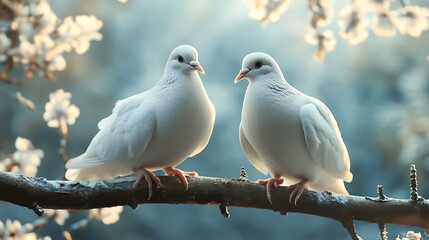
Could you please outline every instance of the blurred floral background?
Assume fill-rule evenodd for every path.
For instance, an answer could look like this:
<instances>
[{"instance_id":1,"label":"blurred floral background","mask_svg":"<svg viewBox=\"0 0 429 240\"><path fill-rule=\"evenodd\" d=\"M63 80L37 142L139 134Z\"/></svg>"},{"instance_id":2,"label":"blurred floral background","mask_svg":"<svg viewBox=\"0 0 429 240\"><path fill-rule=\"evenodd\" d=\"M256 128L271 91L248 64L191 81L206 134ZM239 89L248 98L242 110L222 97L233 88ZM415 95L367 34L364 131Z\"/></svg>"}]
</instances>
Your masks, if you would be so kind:
<instances>
[{"instance_id":1,"label":"blurred floral background","mask_svg":"<svg viewBox=\"0 0 429 240\"><path fill-rule=\"evenodd\" d=\"M97 131L97 122L110 113L116 101L148 89L158 81L163 72L167 58L172 49L181 44L190 44L198 49L200 62L207 72L201 78L217 110L215 129L208 147L200 154L184 162L180 169L197 171L201 175L238 179L241 165L245 167L252 181L263 177L245 158L238 140L238 128L246 83L234 85L233 81L241 66L241 60L248 52L259 51L267 52L276 59L289 82L301 91L324 101L336 117L350 155L354 181L346 186L352 195L375 196L377 184L382 184L388 197L407 198L409 194L409 163L416 163L420 181L419 190L423 197L429 197L429 187L425 184L429 179L429 33L429 2L425 0L396 1L370 0L333 1L323 0L295 1L284 0L124 1L80 0L76 1L40 0L28 1L2 0L0 42L1 79L0 86L0 170L53 179L63 179L64 161L83 152ZM348 235L339 222L314 216L290 213L286 217L274 212L255 209L230 208L231 218L223 218L216 206L162 205L142 205L134 211L130 207L74 212L53 211L40 218L27 209L2 202L0 206L0 237L12 232L20 233L31 232L26 239L49 236L53 239L63 239L70 234L75 239L174 239L265 239L349 239ZM357 222L357 232L365 239L378 239L378 227L374 224ZM389 237L404 236L408 230L422 231L409 227L388 226Z\"/></svg>"}]
</instances>

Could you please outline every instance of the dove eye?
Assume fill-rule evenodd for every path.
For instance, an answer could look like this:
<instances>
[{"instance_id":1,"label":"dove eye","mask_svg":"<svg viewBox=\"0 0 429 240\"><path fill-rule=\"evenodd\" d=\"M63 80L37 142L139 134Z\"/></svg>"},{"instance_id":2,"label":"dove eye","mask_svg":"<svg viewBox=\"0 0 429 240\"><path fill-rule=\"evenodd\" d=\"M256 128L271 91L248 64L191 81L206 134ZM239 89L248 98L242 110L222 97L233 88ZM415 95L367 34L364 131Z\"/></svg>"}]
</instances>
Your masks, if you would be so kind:
<instances>
[{"instance_id":1,"label":"dove eye","mask_svg":"<svg viewBox=\"0 0 429 240\"><path fill-rule=\"evenodd\" d=\"M179 60L177 61L181 63L185 60L184 59L182 56L178 56L177 60Z\"/></svg>"},{"instance_id":2,"label":"dove eye","mask_svg":"<svg viewBox=\"0 0 429 240\"><path fill-rule=\"evenodd\" d=\"M262 67L262 62L259 61L255 63L255 68L258 69Z\"/></svg>"}]
</instances>

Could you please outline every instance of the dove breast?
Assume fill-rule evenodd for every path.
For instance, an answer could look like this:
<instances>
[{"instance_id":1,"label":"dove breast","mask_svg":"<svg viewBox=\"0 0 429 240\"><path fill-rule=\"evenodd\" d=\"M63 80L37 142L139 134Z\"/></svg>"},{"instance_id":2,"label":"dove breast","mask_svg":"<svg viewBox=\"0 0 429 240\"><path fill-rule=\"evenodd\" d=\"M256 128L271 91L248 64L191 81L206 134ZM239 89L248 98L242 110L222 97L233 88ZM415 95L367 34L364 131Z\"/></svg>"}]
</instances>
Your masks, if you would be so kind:
<instances>
[{"instance_id":1,"label":"dove breast","mask_svg":"<svg viewBox=\"0 0 429 240\"><path fill-rule=\"evenodd\" d=\"M243 106L242 117L242 125L244 133L249 141L264 161L267 168L272 176L279 175L283 176L287 178L288 183L294 184L303 178L311 178L311 176L315 176L316 168L311 160L309 153L304 143L304 135L299 117L300 107L301 104L292 104L292 102L303 101L295 98L299 95L291 91L286 94L282 91L288 90L282 88L276 95L268 94L273 90L267 91L270 87L260 82L253 82L261 86L251 86L246 93ZM278 89L282 86L276 86Z\"/></svg>"},{"instance_id":2,"label":"dove breast","mask_svg":"<svg viewBox=\"0 0 429 240\"><path fill-rule=\"evenodd\" d=\"M203 87L200 80L193 83L177 84L173 82L171 87L176 91L175 94L167 94L163 91L158 91L154 98L157 102L157 109L163 109L155 112L156 124L151 141L142 156L139 156L141 160L148 169L154 170L170 166L175 166L179 164L188 157L197 154L202 151L207 144L211 135L215 118L215 111L214 107L208 99L206 92L201 90L189 91L189 88Z\"/></svg>"}]
</instances>

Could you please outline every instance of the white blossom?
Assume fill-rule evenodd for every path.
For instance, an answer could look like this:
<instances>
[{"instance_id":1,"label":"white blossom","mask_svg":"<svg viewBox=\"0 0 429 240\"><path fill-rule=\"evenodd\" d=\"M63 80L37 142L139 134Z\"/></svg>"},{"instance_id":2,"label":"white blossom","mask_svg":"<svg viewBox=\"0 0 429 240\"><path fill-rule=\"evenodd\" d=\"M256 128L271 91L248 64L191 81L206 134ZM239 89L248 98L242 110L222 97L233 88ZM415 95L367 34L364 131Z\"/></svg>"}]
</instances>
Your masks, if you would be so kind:
<instances>
[{"instance_id":1,"label":"white blossom","mask_svg":"<svg viewBox=\"0 0 429 240\"><path fill-rule=\"evenodd\" d=\"M397 27L401 34L407 34L413 37L420 37L423 31L427 30L429 27L429 9L422 7L414 5L410 5L402 8L395 12L395 23Z\"/></svg>"},{"instance_id":2,"label":"white blossom","mask_svg":"<svg viewBox=\"0 0 429 240\"><path fill-rule=\"evenodd\" d=\"M69 17L65 18L62 24L58 27L57 31L58 37L58 46L62 48L64 50L62 51L70 52L72 49L72 44L79 35L81 33L81 29L75 23L72 17Z\"/></svg>"},{"instance_id":3,"label":"white blossom","mask_svg":"<svg viewBox=\"0 0 429 240\"><path fill-rule=\"evenodd\" d=\"M5 223L4 224L1 220L0 223L0 239L9 240L51 240L50 236L46 236L42 238L38 237L34 231L34 227L32 224L28 224L28 223L23 225L17 220L13 220L7 219Z\"/></svg>"},{"instance_id":4,"label":"white blossom","mask_svg":"<svg viewBox=\"0 0 429 240\"><path fill-rule=\"evenodd\" d=\"M56 70L60 71L64 70L66 66L66 62L63 56L59 54L56 50L54 41L47 35L38 35L34 37L36 53L34 61L40 66L44 66L47 65L48 69L52 71Z\"/></svg>"},{"instance_id":5,"label":"white blossom","mask_svg":"<svg viewBox=\"0 0 429 240\"><path fill-rule=\"evenodd\" d=\"M100 220L105 224L107 225L115 223L120 219L120 214L123 210L123 206L117 206L115 207L107 208L95 209L91 209L89 212L89 217L92 219Z\"/></svg>"},{"instance_id":6,"label":"white blossom","mask_svg":"<svg viewBox=\"0 0 429 240\"><path fill-rule=\"evenodd\" d=\"M396 239L397 240L421 240L422 238L421 234L420 233L416 233L412 231L408 231L405 236L406 237L402 237L402 238L398 236Z\"/></svg>"},{"instance_id":7,"label":"white blossom","mask_svg":"<svg viewBox=\"0 0 429 240\"><path fill-rule=\"evenodd\" d=\"M307 42L312 45L323 45L326 50L328 51L332 51L335 49L336 41L332 31L329 31L319 32L314 29L310 29L307 33L305 37L306 42Z\"/></svg>"},{"instance_id":8,"label":"white blossom","mask_svg":"<svg viewBox=\"0 0 429 240\"><path fill-rule=\"evenodd\" d=\"M43 151L39 149L35 149L30 141L26 138L18 137L15 143L16 151L8 157L4 159L0 162L0 171L7 171L16 173L31 177L35 176L41 161L44 155Z\"/></svg>"},{"instance_id":9,"label":"white blossom","mask_svg":"<svg viewBox=\"0 0 429 240\"><path fill-rule=\"evenodd\" d=\"M83 54L88 50L90 45L90 41L95 40L102 40L102 35L98 32L102 26L102 22L94 16L88 16L82 15L80 16L76 16L74 20L70 17L65 18L62 24L58 28L58 32L57 30L59 36L58 41L58 45L65 51L71 51L72 47L78 54Z\"/></svg>"},{"instance_id":10,"label":"white blossom","mask_svg":"<svg viewBox=\"0 0 429 240\"><path fill-rule=\"evenodd\" d=\"M380 13L384 12L388 10L390 6L390 1L388 0L368 0L368 4L367 8L371 11L376 13Z\"/></svg>"},{"instance_id":11,"label":"white blossom","mask_svg":"<svg viewBox=\"0 0 429 240\"><path fill-rule=\"evenodd\" d=\"M57 55L51 60L48 66L48 69L51 71L62 71L66 68L67 64L65 58L61 55Z\"/></svg>"},{"instance_id":12,"label":"white blossom","mask_svg":"<svg viewBox=\"0 0 429 240\"><path fill-rule=\"evenodd\" d=\"M17 220L13 220L7 219L4 225L0 220L0 236L2 236L2 239L13 240L37 240L37 235L33 232L27 232L28 225L24 225L24 226Z\"/></svg>"},{"instance_id":13,"label":"white blossom","mask_svg":"<svg viewBox=\"0 0 429 240\"><path fill-rule=\"evenodd\" d=\"M16 16L28 16L29 12L29 7L26 3L25 1L4 0L3 0L2 3L6 5L13 11Z\"/></svg>"},{"instance_id":14,"label":"white blossom","mask_svg":"<svg viewBox=\"0 0 429 240\"><path fill-rule=\"evenodd\" d=\"M312 45L313 45L317 46L317 50L315 56L316 60L321 61L322 61L323 57L326 52L329 52L334 50L336 45L336 40L332 32L330 31L320 32L313 28L311 28L307 33L305 36L305 41Z\"/></svg>"},{"instance_id":15,"label":"white blossom","mask_svg":"<svg viewBox=\"0 0 429 240\"><path fill-rule=\"evenodd\" d=\"M4 31L0 31L0 62L6 60L9 55L15 62L24 66L26 77L31 77L36 70L40 75L44 75L50 79L56 79L52 72L57 71L63 71L67 66L63 53L73 50L79 54L83 54L89 49L91 40L101 40L102 36L99 31L104 23L94 16L88 16L82 15L74 17L70 16L63 20L58 18L51 8L48 0L1 0L6 5L14 12L14 16L10 24L10 29L14 30L18 32L18 41L11 50L11 40Z\"/></svg>"},{"instance_id":16,"label":"white blossom","mask_svg":"<svg viewBox=\"0 0 429 240\"><path fill-rule=\"evenodd\" d=\"M325 25L331 22L332 17L334 14L334 10L332 2L332 0L312 0L308 1L308 6L311 12L311 23L313 27L324 25Z\"/></svg>"},{"instance_id":17,"label":"white blossom","mask_svg":"<svg viewBox=\"0 0 429 240\"><path fill-rule=\"evenodd\" d=\"M32 0L34 1L29 4L30 9L30 13L35 16L38 17L37 27L40 29L39 34L49 34L53 32L59 19L58 18L52 10L47 0Z\"/></svg>"},{"instance_id":18,"label":"white blossom","mask_svg":"<svg viewBox=\"0 0 429 240\"><path fill-rule=\"evenodd\" d=\"M48 209L44 209L44 213L47 218L49 218L53 219L56 223L60 225L64 225L65 221L69 218L69 212L66 210L60 210Z\"/></svg>"},{"instance_id":19,"label":"white blossom","mask_svg":"<svg viewBox=\"0 0 429 240\"><path fill-rule=\"evenodd\" d=\"M82 15L80 16L76 16L75 19L76 24L81 28L82 34L76 39L77 43L73 46L75 50L78 54L82 54L86 52L89 48L90 44L90 41L94 40L98 40L98 41L102 39L102 35L98 32L101 28L102 26L102 22L94 16L88 16Z\"/></svg>"},{"instance_id":20,"label":"white blossom","mask_svg":"<svg viewBox=\"0 0 429 240\"><path fill-rule=\"evenodd\" d=\"M27 66L31 63L35 64L41 68L42 71L46 67L51 71L63 71L66 67L66 62L63 56L58 52L54 42L49 35L38 35L34 36L33 41L35 42L31 43L24 35L20 35L20 45L16 48L10 50L8 54L12 56L14 61L22 64Z\"/></svg>"},{"instance_id":21,"label":"white blossom","mask_svg":"<svg viewBox=\"0 0 429 240\"><path fill-rule=\"evenodd\" d=\"M64 135L67 134L67 125L74 125L76 118L80 115L80 111L78 107L73 104L72 105L70 101L72 94L63 90L63 88L49 94L50 101L46 103L45 107L45 111L43 117L49 127L56 128L60 127L61 130Z\"/></svg>"},{"instance_id":22,"label":"white blossom","mask_svg":"<svg viewBox=\"0 0 429 240\"><path fill-rule=\"evenodd\" d=\"M341 10L340 16L339 25L342 30L341 30L340 34L343 39L347 39L350 44L354 45L359 43L367 39L368 35L368 31L367 31L365 22L361 18L361 14L358 8L347 7Z\"/></svg>"},{"instance_id":23,"label":"white blossom","mask_svg":"<svg viewBox=\"0 0 429 240\"><path fill-rule=\"evenodd\" d=\"M17 15L11 24L11 28L19 31L20 35L24 35L28 38L31 38L39 34L48 34L52 33L55 29L58 19L50 7L49 3L45 0L32 0L27 5L28 9L27 14Z\"/></svg>"},{"instance_id":24,"label":"white blossom","mask_svg":"<svg viewBox=\"0 0 429 240\"><path fill-rule=\"evenodd\" d=\"M20 174L31 177L35 176L37 172L37 169L40 164L41 160L44 156L44 152L39 149L35 149L30 141L25 138L19 137L16 139L15 146L17 150L14 154L12 158L14 162L19 163L20 169Z\"/></svg>"},{"instance_id":25,"label":"white blossom","mask_svg":"<svg viewBox=\"0 0 429 240\"><path fill-rule=\"evenodd\" d=\"M288 9L290 2L290 0L245 0L248 6L249 12L248 14L250 18L257 20L261 22L261 24L266 25L269 21L274 22L278 21L282 13Z\"/></svg>"},{"instance_id":26,"label":"white blossom","mask_svg":"<svg viewBox=\"0 0 429 240\"><path fill-rule=\"evenodd\" d=\"M396 29L393 20L393 14L390 12L381 12L373 16L373 25L372 27L375 34L382 36L386 36L390 37L395 35L396 33Z\"/></svg>"},{"instance_id":27,"label":"white blossom","mask_svg":"<svg viewBox=\"0 0 429 240\"><path fill-rule=\"evenodd\" d=\"M0 163L0 172L7 172L10 170L8 169L10 165L11 167L12 160L9 158L3 158L5 159L0 159L1 160Z\"/></svg>"},{"instance_id":28,"label":"white blossom","mask_svg":"<svg viewBox=\"0 0 429 240\"><path fill-rule=\"evenodd\" d=\"M27 38L23 35L19 36L20 42L19 46L8 51L8 54L12 56L15 63L16 62L24 65L28 65L34 57L36 53L36 49L35 45L29 42Z\"/></svg>"}]
</instances>

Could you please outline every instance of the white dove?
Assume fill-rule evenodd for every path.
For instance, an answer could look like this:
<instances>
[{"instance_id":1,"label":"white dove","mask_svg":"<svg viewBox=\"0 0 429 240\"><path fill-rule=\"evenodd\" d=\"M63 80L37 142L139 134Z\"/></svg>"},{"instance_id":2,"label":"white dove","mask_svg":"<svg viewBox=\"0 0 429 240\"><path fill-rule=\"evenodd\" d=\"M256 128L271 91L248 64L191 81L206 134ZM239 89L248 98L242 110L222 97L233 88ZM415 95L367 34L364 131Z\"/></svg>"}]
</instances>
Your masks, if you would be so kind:
<instances>
[{"instance_id":1,"label":"white dove","mask_svg":"<svg viewBox=\"0 0 429 240\"><path fill-rule=\"evenodd\" d=\"M170 55L163 75L158 83L150 89L142 93L118 101L111 114L98 123L99 131L92 140L85 153L68 161L66 165L66 178L70 180L84 180L109 179L121 175L126 175L133 172L139 177L132 187L137 187L143 180L147 181L149 189L149 199L153 192L151 178L158 186L162 186L158 177L151 172L162 169L167 175L174 175L179 177L187 190L188 183L185 176L196 176L197 172L185 172L175 168L179 164L187 158L200 153L207 145L211 136L215 119L215 109L207 94L197 71L204 74L204 70L199 63L197 50L190 45L182 45L175 48Z\"/></svg>"},{"instance_id":2,"label":"white dove","mask_svg":"<svg viewBox=\"0 0 429 240\"><path fill-rule=\"evenodd\" d=\"M350 159L335 119L327 106L317 99L302 93L289 84L285 79L276 61L270 56L264 53L256 52L247 55L243 60L241 70L235 79L236 83L243 79L249 79L249 84L244 99L241 122L239 129L239 134L241 145L248 160L261 172L265 174L269 173L273 177L266 180L258 180L259 184L266 185L268 201L272 202L272 186L278 187L284 181L290 185L290 202L296 204L301 195L306 188L317 191L323 191L327 190L341 194L348 195L343 180L351 183L353 176L350 170Z\"/></svg>"}]
</instances>

